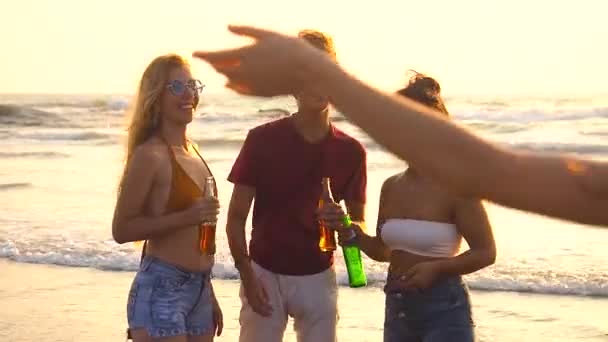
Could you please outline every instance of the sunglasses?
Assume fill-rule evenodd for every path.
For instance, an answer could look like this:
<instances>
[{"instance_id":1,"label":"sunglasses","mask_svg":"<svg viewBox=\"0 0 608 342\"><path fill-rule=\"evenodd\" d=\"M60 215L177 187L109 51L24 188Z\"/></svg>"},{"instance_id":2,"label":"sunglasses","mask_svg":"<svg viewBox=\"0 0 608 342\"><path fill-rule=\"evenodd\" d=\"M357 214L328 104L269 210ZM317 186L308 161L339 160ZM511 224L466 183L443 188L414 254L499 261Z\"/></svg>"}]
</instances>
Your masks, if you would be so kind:
<instances>
[{"instance_id":1,"label":"sunglasses","mask_svg":"<svg viewBox=\"0 0 608 342\"><path fill-rule=\"evenodd\" d=\"M201 81L196 79L185 81L175 80L168 82L167 87L171 93L175 96L182 96L188 88L193 92L194 96L198 96L202 91L204 87Z\"/></svg>"}]
</instances>

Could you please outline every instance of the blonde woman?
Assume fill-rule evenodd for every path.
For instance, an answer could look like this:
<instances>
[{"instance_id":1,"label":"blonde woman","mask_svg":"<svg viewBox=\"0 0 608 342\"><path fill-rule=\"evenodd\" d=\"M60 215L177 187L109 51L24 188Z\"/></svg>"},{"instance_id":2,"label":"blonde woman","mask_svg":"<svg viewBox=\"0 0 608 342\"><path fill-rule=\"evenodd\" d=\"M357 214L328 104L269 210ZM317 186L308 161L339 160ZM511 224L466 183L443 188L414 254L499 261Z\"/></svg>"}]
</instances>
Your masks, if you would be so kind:
<instances>
[{"instance_id":1,"label":"blonde woman","mask_svg":"<svg viewBox=\"0 0 608 342\"><path fill-rule=\"evenodd\" d=\"M199 80L193 79L188 62L178 55L165 55L157 58L150 63L142 76L130 120L126 163L119 187L119 193L113 220L112 233L116 242L121 243L145 240L142 261L129 292L127 310L129 332L135 342L159 340L177 342L212 341L216 332L219 337L222 329L222 314L212 288L209 275L214 262L213 256L200 254L198 225L204 221L216 221L219 210L218 199L203 199L205 180L212 173L198 151L186 136L186 127L192 120L203 86Z\"/></svg>"}]
</instances>

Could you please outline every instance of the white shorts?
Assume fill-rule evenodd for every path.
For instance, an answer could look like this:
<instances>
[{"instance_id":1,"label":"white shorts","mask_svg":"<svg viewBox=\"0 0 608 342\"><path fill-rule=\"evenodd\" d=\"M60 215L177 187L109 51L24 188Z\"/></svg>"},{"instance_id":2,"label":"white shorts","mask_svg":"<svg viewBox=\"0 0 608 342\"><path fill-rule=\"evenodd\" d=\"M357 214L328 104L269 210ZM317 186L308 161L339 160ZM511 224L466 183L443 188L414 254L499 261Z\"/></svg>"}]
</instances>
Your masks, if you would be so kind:
<instances>
[{"instance_id":1,"label":"white shorts","mask_svg":"<svg viewBox=\"0 0 608 342\"><path fill-rule=\"evenodd\" d=\"M254 272L267 291L273 311L271 317L265 317L258 314L248 305L242 284L240 291L242 306L239 319L241 327L239 342L281 342L288 320L288 316L293 317L295 330L298 342L336 342L336 327L338 319L337 302L337 291L336 275L333 267L320 273L311 275L299 276L282 275L271 272L252 262Z\"/></svg>"}]
</instances>

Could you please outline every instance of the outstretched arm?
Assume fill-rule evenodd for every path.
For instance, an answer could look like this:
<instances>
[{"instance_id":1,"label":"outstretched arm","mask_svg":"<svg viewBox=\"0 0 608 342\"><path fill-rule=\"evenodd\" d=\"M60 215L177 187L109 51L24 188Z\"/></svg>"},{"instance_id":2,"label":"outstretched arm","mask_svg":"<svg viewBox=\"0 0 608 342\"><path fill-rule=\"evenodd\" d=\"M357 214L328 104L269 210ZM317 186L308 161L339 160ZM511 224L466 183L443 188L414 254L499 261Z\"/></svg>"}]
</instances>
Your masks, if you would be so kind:
<instances>
[{"instance_id":1,"label":"outstretched arm","mask_svg":"<svg viewBox=\"0 0 608 342\"><path fill-rule=\"evenodd\" d=\"M268 96L294 93L297 89L308 88L330 96L334 105L346 116L392 153L406 160L422 172L431 175L443 185L463 196L484 198L506 206L588 224L608 225L608 164L562 156L550 156L509 151L483 140L465 129L439 115L432 110L410 100L386 94L367 85L349 74L321 52L297 38L249 27L230 27L234 33L251 37L256 40L255 44L231 50L215 52L198 52L193 55L208 61L217 70L228 77L228 87L242 94Z\"/></svg>"}]
</instances>

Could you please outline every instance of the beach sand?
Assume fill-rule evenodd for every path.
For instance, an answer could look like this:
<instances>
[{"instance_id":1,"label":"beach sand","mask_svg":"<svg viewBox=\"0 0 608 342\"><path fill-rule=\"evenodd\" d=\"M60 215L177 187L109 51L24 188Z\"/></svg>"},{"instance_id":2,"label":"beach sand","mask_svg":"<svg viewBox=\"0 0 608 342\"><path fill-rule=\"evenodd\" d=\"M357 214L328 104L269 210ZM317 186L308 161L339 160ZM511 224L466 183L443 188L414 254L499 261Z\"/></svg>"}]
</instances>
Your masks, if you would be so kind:
<instances>
[{"instance_id":1,"label":"beach sand","mask_svg":"<svg viewBox=\"0 0 608 342\"><path fill-rule=\"evenodd\" d=\"M126 296L134 272L101 271L94 269L18 263L0 259L0 341L123 341L126 324L125 315ZM472 296L480 341L608 341L608 299L600 298L554 296L508 292L494 292L472 291ZM384 299L380 288L352 289L341 286L339 300L340 316L338 335L339 341L381 341ZM238 316L240 305L238 297L238 280L214 280L214 286L223 310L225 319L225 331L218 341L238 341ZM285 333L284 341L296 341L291 322Z\"/></svg>"}]
</instances>

